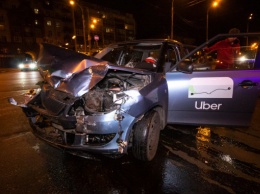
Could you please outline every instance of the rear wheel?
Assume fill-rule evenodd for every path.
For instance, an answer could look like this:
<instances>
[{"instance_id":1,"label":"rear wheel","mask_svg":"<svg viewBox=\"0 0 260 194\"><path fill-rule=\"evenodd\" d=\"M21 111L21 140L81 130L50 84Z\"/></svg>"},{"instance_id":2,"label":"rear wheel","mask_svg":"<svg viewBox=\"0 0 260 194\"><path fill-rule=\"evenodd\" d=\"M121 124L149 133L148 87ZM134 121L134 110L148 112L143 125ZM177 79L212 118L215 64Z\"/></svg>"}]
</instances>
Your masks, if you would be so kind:
<instances>
[{"instance_id":1,"label":"rear wheel","mask_svg":"<svg viewBox=\"0 0 260 194\"><path fill-rule=\"evenodd\" d=\"M132 150L134 157L140 160L147 161L151 161L155 156L157 149L159 140L160 130L160 117L157 111L153 110L152 110L143 117L140 121L136 123L134 127L133 138L133 143Z\"/></svg>"}]
</instances>

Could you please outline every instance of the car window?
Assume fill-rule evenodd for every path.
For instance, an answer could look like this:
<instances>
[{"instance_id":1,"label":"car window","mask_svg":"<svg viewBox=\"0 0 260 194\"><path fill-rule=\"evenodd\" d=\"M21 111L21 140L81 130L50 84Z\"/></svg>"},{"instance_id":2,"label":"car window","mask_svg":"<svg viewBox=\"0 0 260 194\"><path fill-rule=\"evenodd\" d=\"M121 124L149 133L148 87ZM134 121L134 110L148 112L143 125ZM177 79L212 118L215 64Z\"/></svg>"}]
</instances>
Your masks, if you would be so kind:
<instances>
[{"instance_id":1,"label":"car window","mask_svg":"<svg viewBox=\"0 0 260 194\"><path fill-rule=\"evenodd\" d=\"M118 60L120 57L121 53L121 49L119 48L115 48L113 49L112 49L108 52L110 53L105 55L101 58L104 60L108 61L112 63L118 64Z\"/></svg>"},{"instance_id":2,"label":"car window","mask_svg":"<svg viewBox=\"0 0 260 194\"><path fill-rule=\"evenodd\" d=\"M193 71L201 71L228 70L251 69L255 69L255 62L257 54L259 42L259 38L249 38L244 36L232 37L226 36L221 37L217 37L216 39L204 44L194 51L189 55L182 60L182 62L188 64L193 64Z\"/></svg>"},{"instance_id":3,"label":"car window","mask_svg":"<svg viewBox=\"0 0 260 194\"><path fill-rule=\"evenodd\" d=\"M176 63L178 59L177 56L178 56L176 52L176 50L171 47L167 50L166 56L164 57L166 57L165 61L168 62L172 62L170 63L175 64Z\"/></svg>"},{"instance_id":4,"label":"car window","mask_svg":"<svg viewBox=\"0 0 260 194\"><path fill-rule=\"evenodd\" d=\"M109 62L115 65L127 67L144 69L151 70L155 70L157 67L157 63L161 50L162 44L148 43L137 43L135 44L124 44L114 45L108 49L106 49L95 55L96 58L104 60Z\"/></svg>"},{"instance_id":5,"label":"car window","mask_svg":"<svg viewBox=\"0 0 260 194\"><path fill-rule=\"evenodd\" d=\"M192 61L194 66L194 70L204 70L229 69L233 69L231 70L238 69L253 69L255 60L256 54L257 49L249 46L243 46L238 50L240 51L235 51L233 50L229 51L225 48L221 48L220 47L218 51L213 51L208 53L204 50L203 49L196 52L192 57ZM222 55L225 55L225 53L232 52L232 58L229 60L228 58L227 60L219 58L219 52L223 52L224 54Z\"/></svg>"},{"instance_id":6,"label":"car window","mask_svg":"<svg viewBox=\"0 0 260 194\"><path fill-rule=\"evenodd\" d=\"M168 67L165 69L168 69L174 66L180 59L179 54L179 50L178 50L176 45L168 45L166 50L165 57L165 62L168 63Z\"/></svg>"},{"instance_id":7,"label":"car window","mask_svg":"<svg viewBox=\"0 0 260 194\"><path fill-rule=\"evenodd\" d=\"M185 45L173 44L169 43L167 46L165 54L165 60L164 58L165 64L164 70L166 73L170 69L175 68L173 69L175 72L176 68L176 63L178 63L184 56L188 54L188 50L183 46Z\"/></svg>"},{"instance_id":8,"label":"car window","mask_svg":"<svg viewBox=\"0 0 260 194\"><path fill-rule=\"evenodd\" d=\"M237 69L253 69L254 67L257 50L257 48L256 47L251 45L241 49L240 53L236 60L235 61L234 68Z\"/></svg>"}]
</instances>

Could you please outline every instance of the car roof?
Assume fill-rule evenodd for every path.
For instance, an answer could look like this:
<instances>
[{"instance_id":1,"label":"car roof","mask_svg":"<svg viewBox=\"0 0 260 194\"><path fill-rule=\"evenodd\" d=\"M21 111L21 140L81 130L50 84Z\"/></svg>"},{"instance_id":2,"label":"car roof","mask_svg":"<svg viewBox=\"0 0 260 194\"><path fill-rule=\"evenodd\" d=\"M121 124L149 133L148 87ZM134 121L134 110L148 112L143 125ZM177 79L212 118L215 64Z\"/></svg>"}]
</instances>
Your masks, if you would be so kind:
<instances>
[{"instance_id":1,"label":"car roof","mask_svg":"<svg viewBox=\"0 0 260 194\"><path fill-rule=\"evenodd\" d=\"M142 43L159 43L157 44L162 43L172 43L182 45L184 45L180 42L175 40L169 39L139 39L135 40L131 40L118 42L110 44L109 46L112 45L128 44L133 44L137 43L135 44Z\"/></svg>"}]
</instances>

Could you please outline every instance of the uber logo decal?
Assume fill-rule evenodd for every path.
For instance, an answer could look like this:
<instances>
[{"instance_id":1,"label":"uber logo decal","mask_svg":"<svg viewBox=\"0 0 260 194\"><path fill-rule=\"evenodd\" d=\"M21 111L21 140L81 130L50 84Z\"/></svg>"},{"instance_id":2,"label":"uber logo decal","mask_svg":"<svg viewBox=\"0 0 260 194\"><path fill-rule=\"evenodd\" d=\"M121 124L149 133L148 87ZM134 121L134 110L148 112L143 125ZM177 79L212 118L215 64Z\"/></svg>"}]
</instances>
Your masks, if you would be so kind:
<instances>
[{"instance_id":1,"label":"uber logo decal","mask_svg":"<svg viewBox=\"0 0 260 194\"><path fill-rule=\"evenodd\" d=\"M203 78L192 78L189 82L188 94L188 98L232 98L233 96L233 92L234 84L233 80L229 77L205 77Z\"/></svg>"},{"instance_id":2,"label":"uber logo decal","mask_svg":"<svg viewBox=\"0 0 260 194\"><path fill-rule=\"evenodd\" d=\"M195 108L198 110L220 110L220 108L222 105L223 104L219 104L213 103L211 104L207 103L204 101L199 102L195 101Z\"/></svg>"}]
</instances>

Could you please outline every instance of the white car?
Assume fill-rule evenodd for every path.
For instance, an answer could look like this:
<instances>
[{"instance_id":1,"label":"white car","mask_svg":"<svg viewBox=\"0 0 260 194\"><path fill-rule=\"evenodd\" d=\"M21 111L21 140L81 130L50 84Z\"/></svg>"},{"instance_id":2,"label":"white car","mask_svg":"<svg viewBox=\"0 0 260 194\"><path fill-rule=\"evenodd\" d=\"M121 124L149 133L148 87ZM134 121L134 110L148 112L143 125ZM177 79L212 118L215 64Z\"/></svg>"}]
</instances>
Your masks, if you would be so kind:
<instances>
[{"instance_id":1,"label":"white car","mask_svg":"<svg viewBox=\"0 0 260 194\"><path fill-rule=\"evenodd\" d=\"M38 69L37 64L37 62L32 60L26 60L18 64L18 68L22 71L27 71L36 70Z\"/></svg>"}]
</instances>

